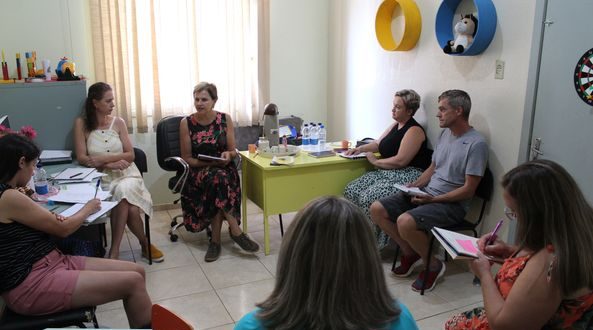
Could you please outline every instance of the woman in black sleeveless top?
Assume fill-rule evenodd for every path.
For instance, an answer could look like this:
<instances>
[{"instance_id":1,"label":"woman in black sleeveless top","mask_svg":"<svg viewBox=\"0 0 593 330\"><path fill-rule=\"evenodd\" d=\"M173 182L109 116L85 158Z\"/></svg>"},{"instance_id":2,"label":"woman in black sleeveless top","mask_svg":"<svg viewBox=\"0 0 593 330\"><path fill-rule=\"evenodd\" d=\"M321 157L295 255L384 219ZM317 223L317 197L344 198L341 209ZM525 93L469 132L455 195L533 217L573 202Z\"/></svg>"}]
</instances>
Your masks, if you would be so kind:
<instances>
[{"instance_id":1,"label":"woman in black sleeveless top","mask_svg":"<svg viewBox=\"0 0 593 330\"><path fill-rule=\"evenodd\" d=\"M142 267L130 262L116 260L63 255L51 240L51 236L65 237L77 230L88 216L100 209L100 200L92 199L77 213L67 218L51 213L15 188L26 186L33 174L40 152L37 146L25 137L15 134L9 134L0 138L0 220L0 292L8 308L19 314L30 315L48 314L81 307L94 306L116 300L123 299L130 326L134 328L143 328L150 327L151 301L145 287L144 271Z\"/></svg>"},{"instance_id":2,"label":"woman in black sleeveless top","mask_svg":"<svg viewBox=\"0 0 593 330\"><path fill-rule=\"evenodd\" d=\"M398 190L394 187L394 183L403 184L415 181L430 164L431 160L431 153L427 146L427 138L424 130L413 117L420 105L420 96L413 90L400 90L394 94L392 113L392 118L396 121L386 129L379 139L365 145L349 150L346 154L366 153L367 159L378 169L366 173L359 178L354 180L347 185L343 195L362 209L372 225L368 208L375 200L395 194ZM389 237L374 224L379 250L389 244ZM381 156L380 160L373 154L378 151Z\"/></svg>"}]
</instances>

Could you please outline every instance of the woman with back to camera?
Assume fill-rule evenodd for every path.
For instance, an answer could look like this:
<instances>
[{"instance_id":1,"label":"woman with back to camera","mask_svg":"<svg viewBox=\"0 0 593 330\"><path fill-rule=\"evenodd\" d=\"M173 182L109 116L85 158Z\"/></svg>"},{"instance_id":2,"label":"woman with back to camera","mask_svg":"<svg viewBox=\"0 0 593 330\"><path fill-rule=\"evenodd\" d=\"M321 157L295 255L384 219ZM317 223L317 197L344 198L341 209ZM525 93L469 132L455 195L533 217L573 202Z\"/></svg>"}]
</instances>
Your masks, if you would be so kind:
<instances>
[{"instance_id":1,"label":"woman with back to camera","mask_svg":"<svg viewBox=\"0 0 593 330\"><path fill-rule=\"evenodd\" d=\"M549 160L535 160L523 164L509 171L502 179L503 197L506 205L505 213L510 220L517 222L517 245L509 245L496 238L493 244L487 245L490 234L484 235L478 242L480 251L489 255L507 259L494 278L491 273L489 260L483 255L470 263L471 269L481 280L484 306L456 315L447 321L445 329L555 329L582 328L577 326L586 311L590 318L593 302L593 211L575 181L563 167Z\"/></svg>"},{"instance_id":2,"label":"woman with back to camera","mask_svg":"<svg viewBox=\"0 0 593 330\"><path fill-rule=\"evenodd\" d=\"M163 253L153 245L148 246L148 241L144 229L141 212L152 218L152 199L144 183L141 173L133 162L135 157L132 144L124 120L111 114L115 106L113 89L107 84L100 82L92 85L89 89L85 104L83 115L75 120L74 127L74 138L76 158L80 164L89 167L93 167L107 175L101 178L103 184L108 185L113 201L119 201L118 205L112 210L110 216L112 237L109 257L113 259L119 259L119 247L127 224L131 231L138 239L142 249L142 257L148 260L148 249L151 249L152 262L161 262L165 259Z\"/></svg>"},{"instance_id":3,"label":"woman with back to camera","mask_svg":"<svg viewBox=\"0 0 593 330\"><path fill-rule=\"evenodd\" d=\"M390 196L398 192L393 183L403 184L414 182L431 163L431 155L427 147L427 138L423 127L413 118L420 105L420 96L413 90L404 89L395 93L391 110L394 121L383 133L379 139L367 144L349 150L347 154L352 155L365 152L367 159L378 169L366 173L348 184L345 189L344 196L362 209L370 223L373 224L370 218L369 207L375 201L384 197ZM389 238L378 226L374 226L377 244L380 250L389 243ZM382 159L377 159L373 153L378 151L381 155Z\"/></svg>"},{"instance_id":4,"label":"woman with back to camera","mask_svg":"<svg viewBox=\"0 0 593 330\"><path fill-rule=\"evenodd\" d=\"M57 249L51 236L66 237L76 231L87 217L100 209L100 201L96 199L91 200L77 213L67 218L51 213L15 188L26 186L34 172L40 151L36 145L26 138L15 134L9 134L0 138L0 232L0 292L7 306L14 312L24 315L42 315L81 307L94 306L117 300L122 299L130 327L135 328L150 328L151 314L150 316L151 302L145 287L145 273L142 267L130 262L98 258L64 255Z\"/></svg>"},{"instance_id":5,"label":"woman with back to camera","mask_svg":"<svg viewBox=\"0 0 593 330\"><path fill-rule=\"evenodd\" d=\"M235 326L236 330L258 329L417 329L416 323L409 311L403 304L392 298L386 286L383 270L370 225L358 207L343 198L333 197L322 197L311 202L297 213L284 238L279 252L275 288L269 297L263 302L258 304L259 308L245 315Z\"/></svg>"},{"instance_id":6,"label":"woman with back to camera","mask_svg":"<svg viewBox=\"0 0 593 330\"><path fill-rule=\"evenodd\" d=\"M210 262L217 260L221 252L221 229L223 220L228 221L230 237L244 250L250 252L258 251L259 245L242 232L239 226L241 215L241 192L239 174L232 160L238 156L236 151L233 124L230 115L213 110L218 98L216 85L201 81L193 90L194 104L196 112L182 119L180 123L180 137L181 157L190 165L190 173L181 195L181 201L185 226L191 231L198 232L211 225L212 235L205 257L205 261ZM219 157L224 160L204 160L198 159L198 154Z\"/></svg>"}]
</instances>

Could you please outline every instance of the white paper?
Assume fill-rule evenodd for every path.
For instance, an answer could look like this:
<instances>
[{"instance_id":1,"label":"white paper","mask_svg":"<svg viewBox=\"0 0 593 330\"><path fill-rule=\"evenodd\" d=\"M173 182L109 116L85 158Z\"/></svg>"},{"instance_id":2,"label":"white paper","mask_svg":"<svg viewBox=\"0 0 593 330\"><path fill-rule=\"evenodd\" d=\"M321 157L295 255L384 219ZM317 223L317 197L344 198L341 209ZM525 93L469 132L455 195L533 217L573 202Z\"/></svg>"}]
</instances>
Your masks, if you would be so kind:
<instances>
[{"instance_id":1,"label":"white paper","mask_svg":"<svg viewBox=\"0 0 593 330\"><path fill-rule=\"evenodd\" d=\"M71 157L72 151L70 150L43 150L40 155L39 158L41 160L62 159L72 159Z\"/></svg>"},{"instance_id":2,"label":"white paper","mask_svg":"<svg viewBox=\"0 0 593 330\"><path fill-rule=\"evenodd\" d=\"M417 187L408 187L404 185L399 184L395 184L395 187L403 192L413 196L428 196L429 194L421 190Z\"/></svg>"},{"instance_id":3,"label":"white paper","mask_svg":"<svg viewBox=\"0 0 593 330\"><path fill-rule=\"evenodd\" d=\"M81 180L59 180L59 182L58 182L60 185L69 184L89 183L93 182L96 178L102 177L108 175L102 172L94 171Z\"/></svg>"},{"instance_id":4,"label":"white paper","mask_svg":"<svg viewBox=\"0 0 593 330\"><path fill-rule=\"evenodd\" d=\"M86 223L90 223L102 216L116 206L119 202L106 201L102 201L100 210L90 215L84 222ZM79 203L73 205L69 208L60 213L60 215L67 217L71 216L78 212L79 210L83 208L86 203Z\"/></svg>"},{"instance_id":5,"label":"white paper","mask_svg":"<svg viewBox=\"0 0 593 330\"><path fill-rule=\"evenodd\" d=\"M97 188L95 183L88 183L84 184L75 184L61 185L59 193L55 195L48 198L48 200L51 200L55 202L74 203L85 203L94 198L95 194L95 191ZM109 192L103 191L100 186L97 191L96 199L104 200L110 197L111 195Z\"/></svg>"},{"instance_id":6,"label":"white paper","mask_svg":"<svg viewBox=\"0 0 593 330\"><path fill-rule=\"evenodd\" d=\"M197 158L200 160L209 161L217 160L218 161L225 161L225 159L220 157L210 156L208 155L198 154Z\"/></svg>"},{"instance_id":7,"label":"white paper","mask_svg":"<svg viewBox=\"0 0 593 330\"><path fill-rule=\"evenodd\" d=\"M95 168L77 167L71 167L73 168L68 168L61 172L53 178L55 179L53 180L81 180L85 179L88 175L95 171Z\"/></svg>"}]
</instances>

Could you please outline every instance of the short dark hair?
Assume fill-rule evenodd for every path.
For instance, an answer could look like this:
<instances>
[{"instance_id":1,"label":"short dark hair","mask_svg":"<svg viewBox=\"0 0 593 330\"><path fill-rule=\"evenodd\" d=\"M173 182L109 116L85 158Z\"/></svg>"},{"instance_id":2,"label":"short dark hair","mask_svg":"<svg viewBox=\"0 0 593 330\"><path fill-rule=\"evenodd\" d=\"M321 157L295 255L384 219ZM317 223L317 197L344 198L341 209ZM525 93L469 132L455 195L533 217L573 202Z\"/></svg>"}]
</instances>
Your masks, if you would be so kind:
<instances>
[{"instance_id":1,"label":"short dark hair","mask_svg":"<svg viewBox=\"0 0 593 330\"><path fill-rule=\"evenodd\" d=\"M564 296L570 295L583 287L593 288L593 256L590 252L593 248L593 210L586 200L574 179L570 175L561 165L549 160L534 160L520 165L506 173L502 180L502 186L510 197L516 201L517 227L517 238L521 250L525 247L533 251L537 252L551 244L556 256L555 266L553 270L552 277L560 287Z\"/></svg>"},{"instance_id":2,"label":"short dark hair","mask_svg":"<svg viewBox=\"0 0 593 330\"><path fill-rule=\"evenodd\" d=\"M445 97L448 101L449 105L454 108L462 107L463 116L466 120L469 119L470 112L471 108L471 99L467 92L460 90L447 90L438 97L438 101L440 101Z\"/></svg>"},{"instance_id":3,"label":"short dark hair","mask_svg":"<svg viewBox=\"0 0 593 330\"><path fill-rule=\"evenodd\" d=\"M193 93L194 98L196 94L200 92L205 91L209 94L209 95L213 101L218 101L217 88L214 84L206 82L199 82L194 88Z\"/></svg>"},{"instance_id":4,"label":"short dark hair","mask_svg":"<svg viewBox=\"0 0 593 330\"><path fill-rule=\"evenodd\" d=\"M0 158L0 183L6 183L9 181L15 176L19 169L19 162L22 156L26 161L29 162L38 158L40 154L40 150L35 143L28 138L14 133L10 133L0 138Z\"/></svg>"},{"instance_id":5,"label":"short dark hair","mask_svg":"<svg viewBox=\"0 0 593 330\"><path fill-rule=\"evenodd\" d=\"M83 120L87 131L91 131L95 130L98 126L98 122L95 113L95 107L93 101L95 100L99 101L103 98L105 93L112 90L111 86L109 84L102 82L97 82L89 87L87 97L85 101L84 112Z\"/></svg>"},{"instance_id":6,"label":"short dark hair","mask_svg":"<svg viewBox=\"0 0 593 330\"><path fill-rule=\"evenodd\" d=\"M343 198L327 196L314 200L297 213L283 240L278 259L275 289L266 300L258 305L261 309L257 314L266 328L299 329L359 329L382 328L397 319L401 311L387 289L383 270L369 222L359 208Z\"/></svg>"}]
</instances>

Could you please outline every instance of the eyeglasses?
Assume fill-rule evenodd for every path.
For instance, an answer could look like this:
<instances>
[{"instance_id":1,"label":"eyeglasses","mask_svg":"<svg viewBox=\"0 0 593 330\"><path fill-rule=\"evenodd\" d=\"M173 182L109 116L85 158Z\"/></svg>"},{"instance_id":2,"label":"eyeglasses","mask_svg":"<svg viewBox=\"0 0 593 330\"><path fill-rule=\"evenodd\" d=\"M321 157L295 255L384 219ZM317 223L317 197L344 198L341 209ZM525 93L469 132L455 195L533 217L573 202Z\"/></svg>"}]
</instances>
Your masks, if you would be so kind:
<instances>
[{"instance_id":1,"label":"eyeglasses","mask_svg":"<svg viewBox=\"0 0 593 330\"><path fill-rule=\"evenodd\" d=\"M508 219L512 221L516 221L517 219L517 215L515 211L510 208L506 206L505 205L504 212L505 214Z\"/></svg>"}]
</instances>

